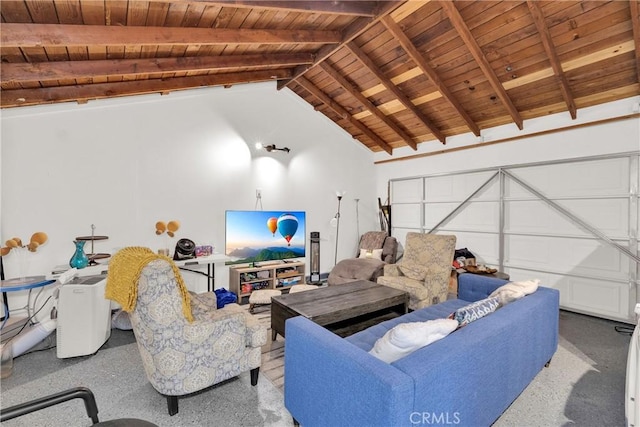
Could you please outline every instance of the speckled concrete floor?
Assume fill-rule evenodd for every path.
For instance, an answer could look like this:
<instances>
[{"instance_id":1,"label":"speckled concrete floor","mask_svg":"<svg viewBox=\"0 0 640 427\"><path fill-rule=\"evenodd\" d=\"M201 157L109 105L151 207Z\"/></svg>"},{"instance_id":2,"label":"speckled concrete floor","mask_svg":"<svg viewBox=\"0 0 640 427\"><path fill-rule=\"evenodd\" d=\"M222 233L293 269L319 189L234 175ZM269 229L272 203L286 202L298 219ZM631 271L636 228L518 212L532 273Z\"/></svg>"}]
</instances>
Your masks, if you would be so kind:
<instances>
[{"instance_id":1,"label":"speckled concrete floor","mask_svg":"<svg viewBox=\"0 0 640 427\"><path fill-rule=\"evenodd\" d=\"M609 427L625 425L624 398L627 353L631 335L616 331L616 326L631 326L594 317L561 311L560 316L560 332L559 347L548 368L543 369L532 382L495 423L493 427L530 426L550 426Z\"/></svg>"},{"instance_id":2,"label":"speckled concrete floor","mask_svg":"<svg viewBox=\"0 0 640 427\"><path fill-rule=\"evenodd\" d=\"M0 382L2 408L48 394L79 386L85 386L92 390L96 397L100 422L120 418L137 418L149 421L161 426L293 426L292 417L284 407L283 394L265 378L261 377L256 387L251 386L248 372L219 384L205 391L179 400L179 413L172 417L168 416L166 399L157 393L146 379L132 332L113 330L112 338L95 355L66 359L56 359L54 348L24 355L15 359L12 375ZM2 423L3 426L34 426L43 427L90 426L92 421L87 417L82 401L78 399Z\"/></svg>"},{"instance_id":3,"label":"speckled concrete floor","mask_svg":"<svg viewBox=\"0 0 640 427\"><path fill-rule=\"evenodd\" d=\"M15 360L13 374L0 383L2 408L50 393L81 385L90 388L96 396L101 421L125 417L144 419L163 426L292 426L292 417L284 407L282 393L262 376L257 387L251 387L248 373L213 387L204 392L179 400L180 412L172 417L168 417L165 399L152 388L146 379L132 332L114 330L111 338L96 355L60 360L55 357L55 349L40 351L21 356ZM619 323L563 311L560 315L560 338L559 347L549 368L543 369L529 386L496 422L493 427L528 426L624 426L624 391L627 353L630 337L615 330ZM4 423L3 426L91 426L81 401L73 401Z\"/></svg>"}]
</instances>

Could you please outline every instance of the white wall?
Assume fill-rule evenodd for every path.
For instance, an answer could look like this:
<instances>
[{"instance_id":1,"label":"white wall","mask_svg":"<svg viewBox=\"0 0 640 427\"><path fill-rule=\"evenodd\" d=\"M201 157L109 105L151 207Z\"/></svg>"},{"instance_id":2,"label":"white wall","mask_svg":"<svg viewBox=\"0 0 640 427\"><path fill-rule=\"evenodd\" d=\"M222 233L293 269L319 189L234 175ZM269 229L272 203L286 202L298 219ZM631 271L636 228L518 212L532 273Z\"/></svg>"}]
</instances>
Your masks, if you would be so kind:
<instances>
[{"instance_id":1,"label":"white wall","mask_svg":"<svg viewBox=\"0 0 640 427\"><path fill-rule=\"evenodd\" d=\"M225 209L252 209L256 207L255 188L262 189L262 209L307 210L307 231L321 232L321 272L327 272L333 267L335 230L328 225L338 206L334 190L347 190L342 205L338 260L354 254L358 233L378 228L377 197L386 200L388 179L476 168L638 150L640 146L640 120L634 119L413 160L374 165L372 161L389 159L386 153L373 154L289 90L276 91L275 82L220 88L207 88L173 93L167 96L151 95L90 102L82 106L73 103L1 110L0 241L17 236L27 241L34 231L47 231L50 241L30 258L28 274L45 274L54 266L67 263L74 250L73 238L91 233L90 224L96 224L96 235L109 235L109 240L95 243L95 251L112 253L125 245L164 246L163 240L154 233L155 221L180 220L178 236L191 238L198 244L210 243L223 252ZM576 122L565 113L526 122L522 133L512 124L482 131L486 141L633 113L640 96L608 104L579 110ZM449 138L446 146L433 142L420 145L418 154L476 143L478 138L469 134ZM292 148L290 154L256 152L253 145L258 140ZM4 259L7 277L17 276L15 260L11 253ZM217 271L217 287L227 286L227 270ZM417 153L409 149L397 149L395 158ZM358 224L355 198L360 199Z\"/></svg>"},{"instance_id":2,"label":"white wall","mask_svg":"<svg viewBox=\"0 0 640 427\"><path fill-rule=\"evenodd\" d=\"M179 220L182 225L176 236L190 238L198 244L213 244L218 252L224 252L225 234L224 215L226 209L254 209L256 205L256 188L262 189L262 209L267 210L307 210L307 231L321 232L321 272L329 272L334 262L335 230L328 225L337 208L336 190L347 190L342 202L338 259L352 256L357 246L356 197L359 201L359 232L377 229L377 196L375 185L370 178L374 176L373 155L350 136L287 89L278 91L273 82L222 88L207 88L173 93L167 96L151 95L90 102L84 105L68 104L2 110L1 171L1 241L17 236L27 241L34 231L46 231L50 241L30 257L28 274L46 274L54 266L68 263L74 251L73 238L91 234L91 223L96 225L96 235L109 235L109 240L95 242L95 252L111 252L128 245L141 245L156 249L163 246L165 237L155 235L155 221ZM255 151L256 141L290 147L291 153ZM4 260L7 278L18 276L14 256L10 253ZM223 268L217 270L216 287L228 287L228 272Z\"/></svg>"},{"instance_id":3,"label":"white wall","mask_svg":"<svg viewBox=\"0 0 640 427\"><path fill-rule=\"evenodd\" d=\"M388 179L428 175L443 172L463 171L488 167L511 165L634 151L640 150L640 118L637 118L553 133L475 148L413 159L377 164L375 169L377 190L378 194L386 194ZM523 131L519 131L515 124L508 125L482 130L482 138L487 142L590 122L637 113L640 97L631 97L623 100L578 110L577 119L572 121L568 112L525 121ZM393 157L384 152L375 154L375 162L466 146L478 143L481 139L469 133L448 138L446 146L436 141L420 144L417 151L406 148L394 150Z\"/></svg>"}]
</instances>

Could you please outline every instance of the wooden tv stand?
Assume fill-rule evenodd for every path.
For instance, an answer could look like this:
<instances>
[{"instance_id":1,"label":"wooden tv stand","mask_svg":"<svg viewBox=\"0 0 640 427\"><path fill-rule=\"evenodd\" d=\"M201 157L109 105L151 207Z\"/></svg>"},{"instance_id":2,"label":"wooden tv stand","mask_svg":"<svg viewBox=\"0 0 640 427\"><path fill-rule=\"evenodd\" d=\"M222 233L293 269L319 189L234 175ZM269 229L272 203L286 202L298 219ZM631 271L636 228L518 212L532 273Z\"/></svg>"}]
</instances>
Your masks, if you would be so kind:
<instances>
[{"instance_id":1,"label":"wooden tv stand","mask_svg":"<svg viewBox=\"0 0 640 427\"><path fill-rule=\"evenodd\" d=\"M278 289L286 292L292 285L305 283L305 263L300 261L293 262L284 262L266 263L262 265L253 267L241 266L229 266L229 289L238 295L238 303L242 304L248 302L248 298L253 290L266 289Z\"/></svg>"}]
</instances>

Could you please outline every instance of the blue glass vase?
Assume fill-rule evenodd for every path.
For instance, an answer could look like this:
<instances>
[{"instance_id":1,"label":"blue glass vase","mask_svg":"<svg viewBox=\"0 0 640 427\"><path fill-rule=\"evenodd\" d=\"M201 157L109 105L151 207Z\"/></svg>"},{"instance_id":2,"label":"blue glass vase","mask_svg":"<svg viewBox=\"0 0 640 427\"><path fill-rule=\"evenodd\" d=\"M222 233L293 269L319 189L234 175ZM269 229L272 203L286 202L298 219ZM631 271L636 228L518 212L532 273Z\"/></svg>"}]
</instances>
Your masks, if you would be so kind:
<instances>
[{"instance_id":1,"label":"blue glass vase","mask_svg":"<svg viewBox=\"0 0 640 427\"><path fill-rule=\"evenodd\" d=\"M76 248L74 253L69 263L70 267L80 269L84 268L88 266L89 260L87 256L84 252L84 247L85 241L74 241Z\"/></svg>"}]
</instances>

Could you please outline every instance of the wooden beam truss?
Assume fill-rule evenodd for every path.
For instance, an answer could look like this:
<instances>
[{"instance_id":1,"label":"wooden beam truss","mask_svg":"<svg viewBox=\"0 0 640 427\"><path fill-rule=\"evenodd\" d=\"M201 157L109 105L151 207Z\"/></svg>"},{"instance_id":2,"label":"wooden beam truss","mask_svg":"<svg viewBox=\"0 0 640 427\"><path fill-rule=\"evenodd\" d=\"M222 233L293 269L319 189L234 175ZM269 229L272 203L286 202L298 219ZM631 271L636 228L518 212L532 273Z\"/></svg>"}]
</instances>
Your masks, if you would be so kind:
<instances>
[{"instance_id":1,"label":"wooden beam truss","mask_svg":"<svg viewBox=\"0 0 640 427\"><path fill-rule=\"evenodd\" d=\"M342 40L342 34L338 31L306 30L278 30L248 29L208 28L167 27L78 25L2 23L1 39L3 48L17 47L24 48L29 47L62 46L70 47L79 46L110 46L135 45L139 46L178 45L275 44L339 44Z\"/></svg>"},{"instance_id":2,"label":"wooden beam truss","mask_svg":"<svg viewBox=\"0 0 640 427\"><path fill-rule=\"evenodd\" d=\"M565 74L555 49L550 32L546 24L544 16L537 2L531 0L527 0L527 4L539 34L542 40L542 43L558 82L564 100L571 115L572 119L576 119L577 115L577 111L574 99Z\"/></svg>"},{"instance_id":3,"label":"wooden beam truss","mask_svg":"<svg viewBox=\"0 0 640 427\"><path fill-rule=\"evenodd\" d=\"M417 149L417 145L411 136L410 136L393 121L383 113L351 83L329 64L325 61L319 65L332 79L346 91L358 100L369 111L390 128L409 146L415 150Z\"/></svg>"},{"instance_id":4,"label":"wooden beam truss","mask_svg":"<svg viewBox=\"0 0 640 427\"><path fill-rule=\"evenodd\" d=\"M303 76L299 76L297 83L328 107L344 120L345 120L358 129L369 138L377 145L389 154L392 155L392 147L390 146L364 124L351 116L352 115L311 82Z\"/></svg>"},{"instance_id":5,"label":"wooden beam truss","mask_svg":"<svg viewBox=\"0 0 640 427\"><path fill-rule=\"evenodd\" d=\"M442 81L434 69L430 66L411 41L400 28L398 24L388 17L385 17L382 21L385 26L393 35L405 51L421 70L424 74L428 76L445 99L451 106L462 118L470 129L476 136L480 136L480 128L464 109L460 103Z\"/></svg>"},{"instance_id":6,"label":"wooden beam truss","mask_svg":"<svg viewBox=\"0 0 640 427\"><path fill-rule=\"evenodd\" d=\"M291 74L291 70L263 70L257 71L174 78L165 80L159 79L138 80L113 83L102 83L87 85L77 85L30 89L24 89L4 90L0 92L0 107L11 107L60 102L75 101L82 103L92 99L111 98L115 93L119 96L158 93L164 94L178 90L218 85L225 86L242 83L266 81L277 79L288 78Z\"/></svg>"},{"instance_id":7,"label":"wooden beam truss","mask_svg":"<svg viewBox=\"0 0 640 427\"><path fill-rule=\"evenodd\" d=\"M439 3L447 15L452 24L474 58L498 97L519 129L523 130L523 120L516 108L503 87L491 66L488 60L477 43L466 23L455 6L454 2L444 1L440 1Z\"/></svg>"},{"instance_id":8,"label":"wooden beam truss","mask_svg":"<svg viewBox=\"0 0 640 427\"><path fill-rule=\"evenodd\" d=\"M300 64L308 64L313 62L314 54L276 54L238 55L207 57L199 57L146 58L130 59L67 61L61 61L34 63L3 63L0 75L0 83L19 83L39 81L104 77L125 75L130 76L159 73L170 73L204 71L222 71L235 68L268 68L294 66Z\"/></svg>"},{"instance_id":9,"label":"wooden beam truss","mask_svg":"<svg viewBox=\"0 0 640 427\"><path fill-rule=\"evenodd\" d=\"M385 86L387 90L391 91L398 100L402 103L404 107L410 111L421 121L424 126L428 128L435 138L444 144L446 143L446 137L418 107L412 103L408 96L401 91L382 71L354 42L351 42L346 45L349 49L368 70L373 73L380 82Z\"/></svg>"}]
</instances>

